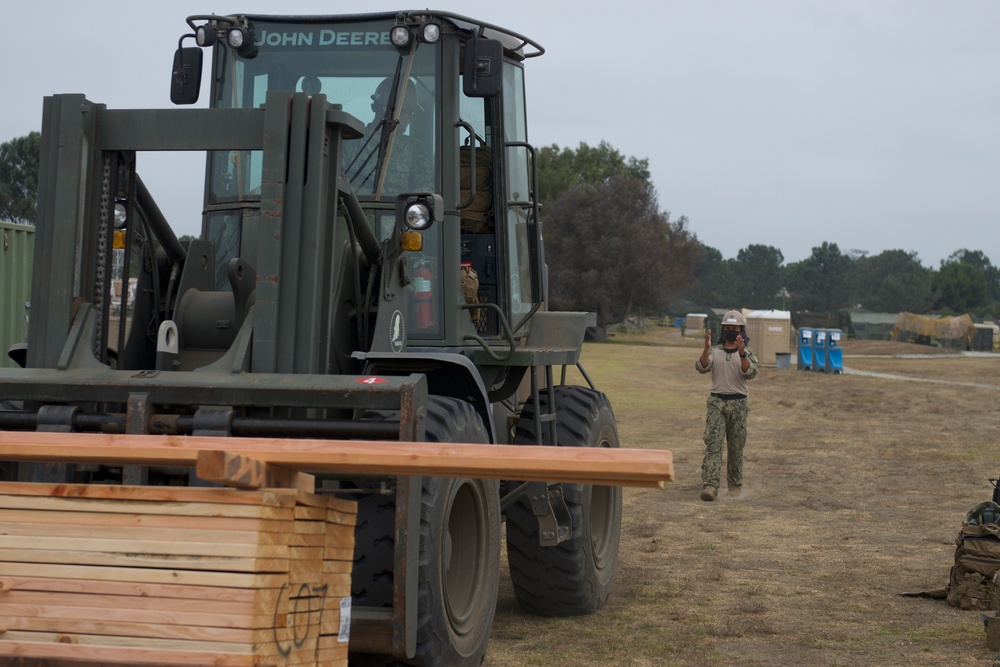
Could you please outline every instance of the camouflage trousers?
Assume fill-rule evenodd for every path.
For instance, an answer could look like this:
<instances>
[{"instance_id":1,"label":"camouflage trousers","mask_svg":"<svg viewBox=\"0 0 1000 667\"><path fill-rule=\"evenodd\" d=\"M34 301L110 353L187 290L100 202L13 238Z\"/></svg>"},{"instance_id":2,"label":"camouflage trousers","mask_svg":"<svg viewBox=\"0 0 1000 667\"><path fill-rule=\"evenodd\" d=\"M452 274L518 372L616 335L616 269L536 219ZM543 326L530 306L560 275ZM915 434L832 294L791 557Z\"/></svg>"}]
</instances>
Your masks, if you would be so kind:
<instances>
[{"instance_id":1,"label":"camouflage trousers","mask_svg":"<svg viewBox=\"0 0 1000 667\"><path fill-rule=\"evenodd\" d=\"M743 486L743 467L749 409L747 399L724 400L711 395L707 400L707 414L704 441L706 446L702 469L702 485L719 489L723 458L723 440L728 443L727 462L727 484L730 488Z\"/></svg>"}]
</instances>

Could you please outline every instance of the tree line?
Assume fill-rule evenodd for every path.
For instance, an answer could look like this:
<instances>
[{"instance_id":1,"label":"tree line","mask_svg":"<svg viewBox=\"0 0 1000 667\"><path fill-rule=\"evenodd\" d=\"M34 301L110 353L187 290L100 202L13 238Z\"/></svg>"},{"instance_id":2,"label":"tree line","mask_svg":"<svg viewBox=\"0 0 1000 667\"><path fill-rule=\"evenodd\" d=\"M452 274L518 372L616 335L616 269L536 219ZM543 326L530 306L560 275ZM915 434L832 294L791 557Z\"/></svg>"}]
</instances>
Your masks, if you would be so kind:
<instances>
[{"instance_id":1,"label":"tree line","mask_svg":"<svg viewBox=\"0 0 1000 667\"><path fill-rule=\"evenodd\" d=\"M828 313L847 308L860 308L877 312L908 312L947 315L967 313L980 317L996 318L1000 313L1000 268L994 266L981 250L957 249L935 270L923 266L915 253L899 249L887 250L875 255L857 251L843 253L835 243L822 242L805 260L785 265L780 250L771 246L751 244L739 251L735 259L723 260L718 250L702 245L702 254L693 274L688 299L706 305L733 303L748 307Z\"/></svg>"},{"instance_id":2,"label":"tree line","mask_svg":"<svg viewBox=\"0 0 1000 667\"><path fill-rule=\"evenodd\" d=\"M740 307L829 313L846 308L863 308L871 311L952 314L970 313L982 317L1000 318L1000 271L981 250L958 249L935 270L924 267L914 252L890 249L876 255L855 251L843 253L835 243L822 242L805 260L786 264L780 248L753 243L740 250L735 258L724 259L720 251L700 242L686 217L674 218L660 206L646 160L624 155L604 141L594 148L582 142L576 149L547 146L537 150L537 169L549 283L549 307L554 310L583 310L597 313L599 335L628 316L659 316L688 302L708 307ZM36 207L40 134L35 132L0 145L0 219L33 224Z\"/></svg>"},{"instance_id":3,"label":"tree line","mask_svg":"<svg viewBox=\"0 0 1000 667\"><path fill-rule=\"evenodd\" d=\"M626 316L660 315L690 303L708 307L739 307L831 313L846 308L861 308L872 311L930 313L945 315L967 313L986 318L1000 319L1000 269L980 250L958 249L935 270L924 267L915 253L896 248L874 255L861 251L842 252L836 243L822 242L806 260L786 264L780 248L751 243L728 260L718 250L699 242L686 217L671 220L669 212L661 211L649 176L648 161L624 156L604 141L595 148L583 143L575 150L552 145L538 150L539 198L544 204L543 221L550 280L550 307L556 310L596 310L600 326L618 323Z\"/></svg>"}]
</instances>

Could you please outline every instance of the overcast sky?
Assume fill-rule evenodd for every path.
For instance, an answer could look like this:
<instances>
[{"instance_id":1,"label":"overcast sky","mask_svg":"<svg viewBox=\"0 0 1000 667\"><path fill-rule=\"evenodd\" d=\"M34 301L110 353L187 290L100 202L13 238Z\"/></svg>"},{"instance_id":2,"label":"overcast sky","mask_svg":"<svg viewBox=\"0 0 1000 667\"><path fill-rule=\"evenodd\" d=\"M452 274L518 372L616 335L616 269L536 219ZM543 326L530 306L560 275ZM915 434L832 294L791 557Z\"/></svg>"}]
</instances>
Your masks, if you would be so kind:
<instances>
[{"instance_id":1,"label":"overcast sky","mask_svg":"<svg viewBox=\"0 0 1000 667\"><path fill-rule=\"evenodd\" d=\"M547 54L527 62L529 138L534 144L566 147L607 142L628 156L647 158L662 210L687 217L697 238L731 258L751 243L779 247L787 263L803 260L824 240L846 251L912 250L932 269L958 248L980 250L1000 266L1000 3L996 0L662 0L606 2L550 0L440 0L430 5L493 22L530 36L544 46ZM189 14L214 13L346 13L400 9L363 0L226 0L223 6L191 0L155 2L40 0L6 5L4 38L0 43L6 93L0 121L0 143L41 128L42 97L56 93L80 93L111 108L167 108L172 55ZM178 234L198 234L203 161L190 155L141 155L138 170Z\"/></svg>"}]
</instances>

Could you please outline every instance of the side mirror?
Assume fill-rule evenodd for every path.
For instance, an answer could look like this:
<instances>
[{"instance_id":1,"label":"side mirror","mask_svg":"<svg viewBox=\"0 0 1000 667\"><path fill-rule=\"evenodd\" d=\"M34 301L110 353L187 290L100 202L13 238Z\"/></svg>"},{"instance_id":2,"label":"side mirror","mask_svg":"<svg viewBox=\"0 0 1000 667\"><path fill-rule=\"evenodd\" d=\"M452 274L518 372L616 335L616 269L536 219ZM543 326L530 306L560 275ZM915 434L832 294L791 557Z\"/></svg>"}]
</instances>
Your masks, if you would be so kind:
<instances>
[{"instance_id":1,"label":"side mirror","mask_svg":"<svg viewBox=\"0 0 1000 667\"><path fill-rule=\"evenodd\" d=\"M475 37L466 44L463 72L463 91L466 96L484 98L493 97L501 93L503 78L503 47L501 41Z\"/></svg>"},{"instance_id":2,"label":"side mirror","mask_svg":"<svg viewBox=\"0 0 1000 667\"><path fill-rule=\"evenodd\" d=\"M194 104L198 100L201 82L203 57L203 53L201 47L179 47L175 52L171 81L170 98L172 103L178 105Z\"/></svg>"}]
</instances>

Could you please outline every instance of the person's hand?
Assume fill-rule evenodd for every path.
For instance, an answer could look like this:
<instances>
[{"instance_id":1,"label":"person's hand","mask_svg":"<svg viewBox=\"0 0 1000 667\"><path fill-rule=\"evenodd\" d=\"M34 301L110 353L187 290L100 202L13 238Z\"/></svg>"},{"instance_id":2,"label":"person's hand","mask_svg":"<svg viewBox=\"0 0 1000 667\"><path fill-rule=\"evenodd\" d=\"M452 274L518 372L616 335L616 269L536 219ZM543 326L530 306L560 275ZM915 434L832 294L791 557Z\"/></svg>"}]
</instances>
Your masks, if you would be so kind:
<instances>
[{"instance_id":1,"label":"person's hand","mask_svg":"<svg viewBox=\"0 0 1000 667\"><path fill-rule=\"evenodd\" d=\"M705 337L705 342L704 347L707 351L711 346L711 330L706 328Z\"/></svg>"},{"instance_id":2,"label":"person's hand","mask_svg":"<svg viewBox=\"0 0 1000 667\"><path fill-rule=\"evenodd\" d=\"M737 336L736 340L738 353L741 357L746 354L745 347L745 342L742 333Z\"/></svg>"}]
</instances>

